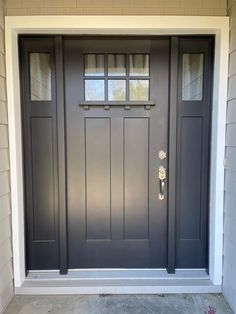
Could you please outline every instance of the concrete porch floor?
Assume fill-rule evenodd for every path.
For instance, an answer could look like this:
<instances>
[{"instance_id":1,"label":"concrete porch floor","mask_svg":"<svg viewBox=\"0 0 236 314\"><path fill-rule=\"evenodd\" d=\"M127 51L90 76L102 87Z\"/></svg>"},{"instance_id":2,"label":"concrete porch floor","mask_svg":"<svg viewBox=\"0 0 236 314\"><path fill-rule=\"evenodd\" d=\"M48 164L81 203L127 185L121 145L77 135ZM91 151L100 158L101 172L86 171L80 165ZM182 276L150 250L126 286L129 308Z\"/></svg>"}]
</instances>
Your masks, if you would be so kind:
<instances>
[{"instance_id":1,"label":"concrete porch floor","mask_svg":"<svg viewBox=\"0 0 236 314\"><path fill-rule=\"evenodd\" d=\"M145 313L176 314L232 314L232 312L224 298L221 294L169 294L167 295L84 295L50 296L15 296L14 298L4 313L5 314L44 314L48 313L55 314L65 314L69 313L76 314L130 314L147 314Z\"/></svg>"}]
</instances>

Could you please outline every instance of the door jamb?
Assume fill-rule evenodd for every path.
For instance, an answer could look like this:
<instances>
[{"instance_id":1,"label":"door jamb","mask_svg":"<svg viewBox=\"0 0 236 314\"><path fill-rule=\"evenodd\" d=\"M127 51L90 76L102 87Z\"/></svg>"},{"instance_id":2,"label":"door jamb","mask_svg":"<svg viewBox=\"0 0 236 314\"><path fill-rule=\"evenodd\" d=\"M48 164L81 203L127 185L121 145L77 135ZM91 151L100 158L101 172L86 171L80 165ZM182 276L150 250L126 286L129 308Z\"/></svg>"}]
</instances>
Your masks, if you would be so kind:
<instances>
[{"instance_id":1,"label":"door jamb","mask_svg":"<svg viewBox=\"0 0 236 314\"><path fill-rule=\"evenodd\" d=\"M85 34L138 35L187 35L202 34L215 35L215 67L213 85L213 98L211 156L210 201L210 251L209 274L213 285L220 285L222 281L223 230L224 171L225 131L227 92L229 29L229 17L221 17L143 16L119 16L115 19L111 16L63 16L7 16L5 29L7 86L8 100L9 134L11 180L13 255L15 287L20 287L25 279L24 219L24 214L22 152L20 99L19 65L18 56L18 34L66 34L71 33L79 35Z\"/></svg>"}]
</instances>

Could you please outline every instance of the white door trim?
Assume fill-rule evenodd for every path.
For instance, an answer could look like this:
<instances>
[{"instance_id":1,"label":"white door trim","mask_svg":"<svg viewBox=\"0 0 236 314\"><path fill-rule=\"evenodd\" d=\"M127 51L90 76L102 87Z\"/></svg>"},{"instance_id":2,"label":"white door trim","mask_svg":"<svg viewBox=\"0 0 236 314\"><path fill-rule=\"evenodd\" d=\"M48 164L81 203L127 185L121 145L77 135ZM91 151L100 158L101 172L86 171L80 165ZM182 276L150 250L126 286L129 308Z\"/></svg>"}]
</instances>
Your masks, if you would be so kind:
<instances>
[{"instance_id":1,"label":"white door trim","mask_svg":"<svg viewBox=\"0 0 236 314\"><path fill-rule=\"evenodd\" d=\"M24 233L24 208L23 185L21 116L20 91L18 54L18 34L99 34L152 35L215 34L215 57L212 124L211 157L210 200L210 242L209 275L213 285L222 285L223 228L224 172L225 135L227 93L229 26L229 17L155 16L31 16L7 16L5 26L7 86L8 102L9 136L11 180L12 214L13 249L14 279L15 287L21 287L25 279L25 256Z\"/></svg>"}]
</instances>

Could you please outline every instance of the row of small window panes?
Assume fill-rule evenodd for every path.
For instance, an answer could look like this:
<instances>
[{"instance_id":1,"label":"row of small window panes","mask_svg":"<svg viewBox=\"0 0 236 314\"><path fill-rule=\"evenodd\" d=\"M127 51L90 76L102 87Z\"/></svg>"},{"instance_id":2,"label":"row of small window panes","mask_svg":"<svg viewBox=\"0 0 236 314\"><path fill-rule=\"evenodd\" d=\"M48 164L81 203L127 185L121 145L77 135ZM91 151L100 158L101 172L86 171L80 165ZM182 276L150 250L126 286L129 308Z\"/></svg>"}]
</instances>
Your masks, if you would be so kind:
<instances>
[{"instance_id":1,"label":"row of small window panes","mask_svg":"<svg viewBox=\"0 0 236 314\"><path fill-rule=\"evenodd\" d=\"M107 73L108 76L128 76L126 75L133 76L149 76L149 54L128 54L130 55L122 54L86 54L84 62L85 65L84 70L84 74L86 77L91 76L103 76ZM107 68L106 70L105 64L107 64Z\"/></svg>"},{"instance_id":2,"label":"row of small window panes","mask_svg":"<svg viewBox=\"0 0 236 314\"><path fill-rule=\"evenodd\" d=\"M31 100L36 101L47 101L51 100L51 76L50 53L30 53L30 92ZM201 53L187 53L183 55L182 92L182 100L202 100L203 92L203 75L204 55ZM127 84L129 93L129 100L149 100L149 81L147 77L149 74L149 55L145 54L128 55L129 59L129 74L133 76L137 76L137 79L132 79L129 76L129 84ZM85 79L85 100L105 100L105 80L100 80L92 79L93 76L99 76L104 75L104 54L86 54L85 78L90 76L91 80ZM125 54L110 54L108 57L108 68L109 70L108 77L115 76L124 76L127 71L126 67ZM108 100L126 100L126 80L113 80L109 79L107 88L108 90ZM138 78L144 76L146 80Z\"/></svg>"},{"instance_id":3,"label":"row of small window panes","mask_svg":"<svg viewBox=\"0 0 236 314\"><path fill-rule=\"evenodd\" d=\"M149 100L149 80L143 80L139 79L135 80L131 79L128 82L128 88L129 92L127 96L126 89L126 80L122 80L118 79L114 80L112 79L108 79L108 83L107 87L108 89L107 100L105 94L105 80L101 79L93 80L95 79L85 79L85 101L102 101L106 100L111 101L123 101L127 100L134 101L145 101Z\"/></svg>"}]
</instances>

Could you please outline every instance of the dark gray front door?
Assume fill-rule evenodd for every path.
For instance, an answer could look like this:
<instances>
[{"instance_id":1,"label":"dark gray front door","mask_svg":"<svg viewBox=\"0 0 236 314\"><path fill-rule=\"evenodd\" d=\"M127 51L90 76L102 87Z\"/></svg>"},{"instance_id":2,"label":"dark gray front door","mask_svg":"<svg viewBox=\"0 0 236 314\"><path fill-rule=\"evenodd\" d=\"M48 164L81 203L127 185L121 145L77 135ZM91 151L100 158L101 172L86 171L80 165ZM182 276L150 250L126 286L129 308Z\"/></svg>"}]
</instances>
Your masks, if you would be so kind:
<instances>
[{"instance_id":1,"label":"dark gray front door","mask_svg":"<svg viewBox=\"0 0 236 314\"><path fill-rule=\"evenodd\" d=\"M106 268L137 268L166 267L167 259L167 190L163 200L159 199L159 185L158 170L160 166L167 167L167 159L160 160L158 154L160 150L167 151L168 124L168 93L169 71L169 39L147 40L128 39L120 40L94 40L66 39L64 43L65 51L65 90L67 158L68 228L68 252L69 268L101 267Z\"/></svg>"},{"instance_id":2,"label":"dark gray front door","mask_svg":"<svg viewBox=\"0 0 236 314\"><path fill-rule=\"evenodd\" d=\"M20 40L24 163L27 270L60 269L60 273L66 273L68 268L166 268L171 273L177 268L208 268L208 204L211 112L212 60L213 37L207 37L94 37L44 36L36 37L22 36Z\"/></svg>"}]
</instances>

